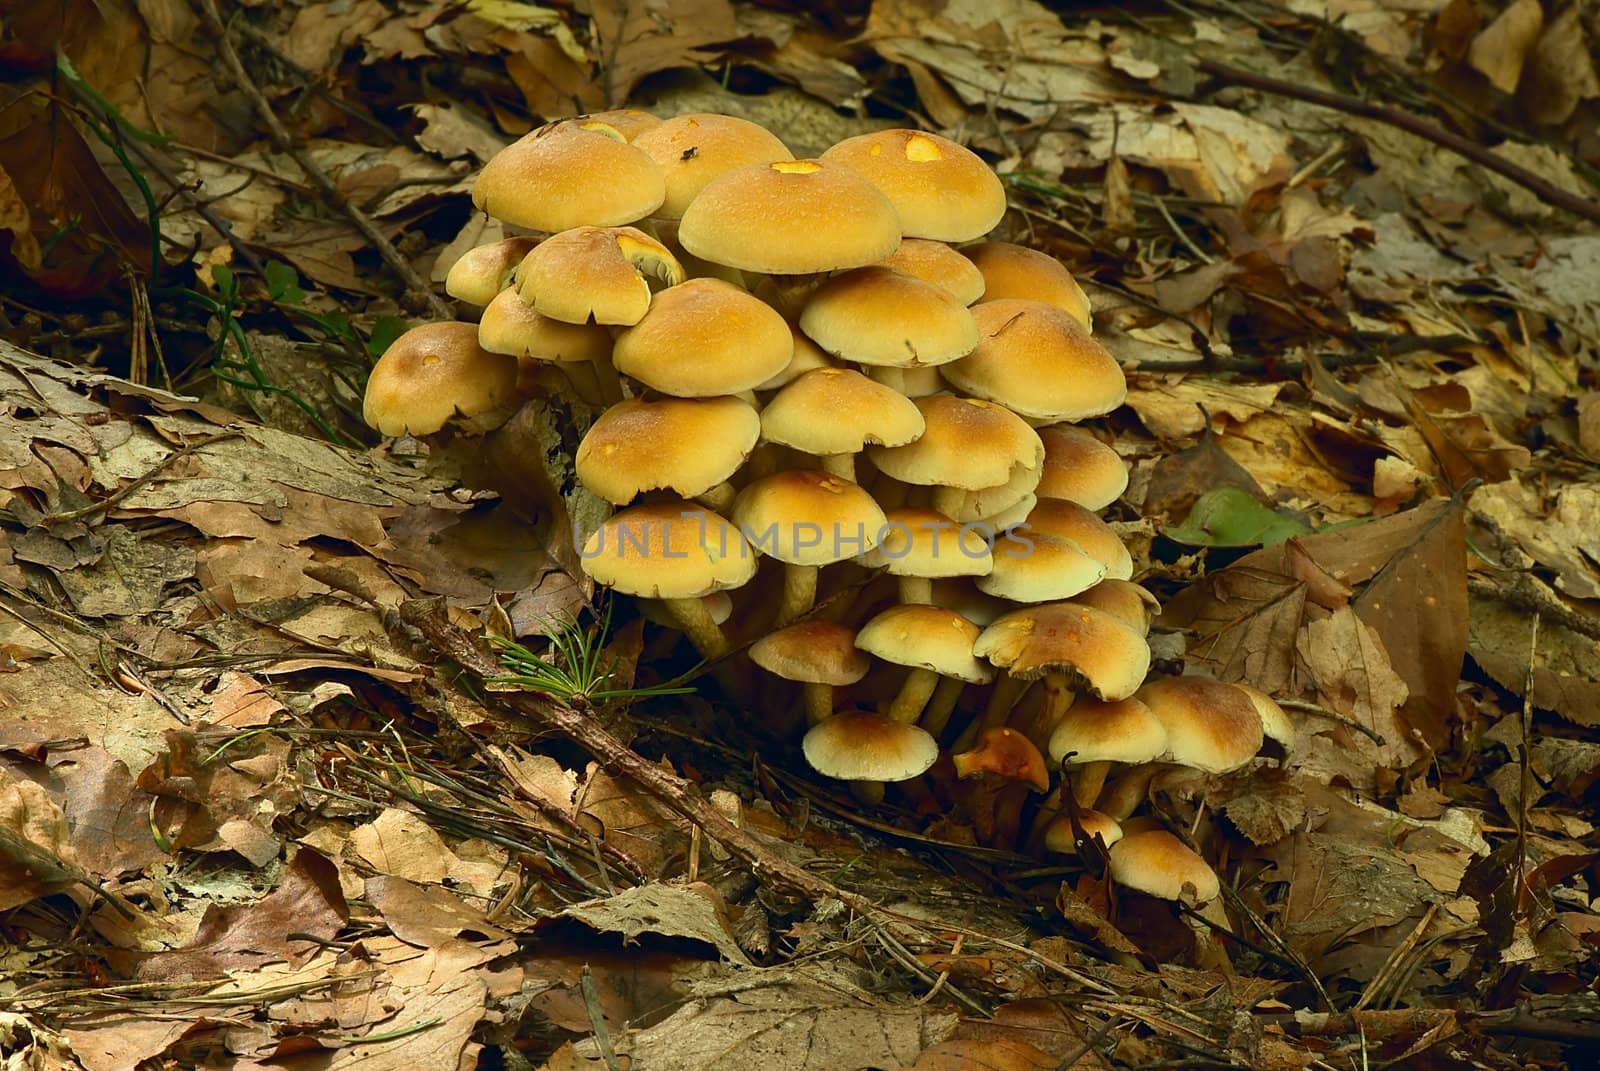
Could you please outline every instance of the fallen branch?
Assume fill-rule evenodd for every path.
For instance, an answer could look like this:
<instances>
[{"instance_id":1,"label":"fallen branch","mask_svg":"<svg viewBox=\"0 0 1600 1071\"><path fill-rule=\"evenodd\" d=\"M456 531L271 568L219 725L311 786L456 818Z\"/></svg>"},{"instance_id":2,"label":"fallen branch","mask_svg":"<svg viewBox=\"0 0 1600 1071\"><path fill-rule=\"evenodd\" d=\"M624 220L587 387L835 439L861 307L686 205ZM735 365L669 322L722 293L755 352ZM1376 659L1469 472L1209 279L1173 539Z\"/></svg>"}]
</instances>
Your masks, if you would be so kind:
<instances>
[{"instance_id":1,"label":"fallen branch","mask_svg":"<svg viewBox=\"0 0 1600 1071\"><path fill-rule=\"evenodd\" d=\"M355 228L369 241L385 263L403 282L408 292L423 302L431 316L443 320L454 319L454 310L421 277L407 259L400 254L368 216L350 201L306 153L297 146L244 66L214 0L198 0L199 9L210 31L217 40L219 51L237 86L251 102L277 148L291 157L316 187L328 205L347 217Z\"/></svg>"},{"instance_id":2,"label":"fallen branch","mask_svg":"<svg viewBox=\"0 0 1600 1071\"><path fill-rule=\"evenodd\" d=\"M1450 150L1538 195L1545 202L1593 222L1600 222L1600 201L1573 194L1474 141L1399 109L1370 102L1357 97L1309 87L1207 59L1199 59L1196 64L1199 70L1218 80L1316 104L1346 113L1380 121Z\"/></svg>"}]
</instances>

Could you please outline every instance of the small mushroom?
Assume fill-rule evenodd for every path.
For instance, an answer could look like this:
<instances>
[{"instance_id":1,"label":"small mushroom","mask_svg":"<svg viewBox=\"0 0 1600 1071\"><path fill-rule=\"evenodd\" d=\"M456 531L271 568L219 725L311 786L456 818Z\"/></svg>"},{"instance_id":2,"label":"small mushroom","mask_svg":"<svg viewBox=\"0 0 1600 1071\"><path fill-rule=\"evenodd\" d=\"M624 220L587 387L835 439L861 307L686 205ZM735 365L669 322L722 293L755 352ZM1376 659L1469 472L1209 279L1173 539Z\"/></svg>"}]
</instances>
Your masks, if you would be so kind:
<instances>
[{"instance_id":1,"label":"small mushroom","mask_svg":"<svg viewBox=\"0 0 1600 1071\"><path fill-rule=\"evenodd\" d=\"M814 602L819 568L867 552L876 546L886 520L873 498L856 484L817 470L789 470L758 479L739 492L730 514L758 551L785 563L783 594L775 623L781 627L810 610Z\"/></svg>"},{"instance_id":2,"label":"small mushroom","mask_svg":"<svg viewBox=\"0 0 1600 1071\"><path fill-rule=\"evenodd\" d=\"M922 728L867 711L850 711L833 715L810 729L803 738L802 749L809 764L822 775L852 782L852 789L864 803L881 802L884 783L910 780L927 771L938 758L938 743Z\"/></svg>"},{"instance_id":3,"label":"small mushroom","mask_svg":"<svg viewBox=\"0 0 1600 1071\"><path fill-rule=\"evenodd\" d=\"M363 416L367 424L386 435L432 436L453 423L468 432L482 434L504 423L518 403L516 358L487 351L479 344L477 325L455 322L424 324L405 332L389 346L370 373L363 398Z\"/></svg>"},{"instance_id":4,"label":"small mushroom","mask_svg":"<svg viewBox=\"0 0 1600 1071\"><path fill-rule=\"evenodd\" d=\"M588 430L576 451L575 470L586 489L614 504L626 504L643 492L664 488L685 498L703 501L714 509L728 509L735 495L727 481L747 459L759 435L759 417L749 405L735 397L696 399L665 398L652 401L631 398L609 408Z\"/></svg>"},{"instance_id":5,"label":"small mushroom","mask_svg":"<svg viewBox=\"0 0 1600 1071\"><path fill-rule=\"evenodd\" d=\"M847 626L819 620L798 622L764 636L750 646L749 655L758 666L779 677L802 684L808 723L816 725L833 714L834 688L858 683L870 669L870 660L855 647L855 634Z\"/></svg>"},{"instance_id":6,"label":"small mushroom","mask_svg":"<svg viewBox=\"0 0 1600 1071\"><path fill-rule=\"evenodd\" d=\"M581 226L617 226L643 219L660 208L666 196L665 176L652 158L628 143L621 130L592 116L547 123L493 155L474 181L471 193L474 206L495 218L532 230L553 233Z\"/></svg>"},{"instance_id":7,"label":"small mushroom","mask_svg":"<svg viewBox=\"0 0 1600 1071\"><path fill-rule=\"evenodd\" d=\"M952 610L925 604L893 606L874 617L855 635L855 646L885 661L910 667L910 673L885 712L890 719L910 723L921 721L925 730L936 737L941 733L966 683L983 684L992 679L994 671L973 656L973 645L979 634L979 628Z\"/></svg>"},{"instance_id":8,"label":"small mushroom","mask_svg":"<svg viewBox=\"0 0 1600 1071\"><path fill-rule=\"evenodd\" d=\"M1054 306L1069 314L1087 329L1091 327L1090 304L1082 289L1065 266L1047 254L1008 242L989 241L966 247L961 252L977 266L985 281L985 300L1020 299L1037 301Z\"/></svg>"},{"instance_id":9,"label":"small mushroom","mask_svg":"<svg viewBox=\"0 0 1600 1071\"><path fill-rule=\"evenodd\" d=\"M855 456L868 444L896 446L911 442L923 433L924 423L920 410L907 398L853 370L841 368L820 368L801 375L775 395L760 414L762 439L821 457L821 469L844 480L856 481Z\"/></svg>"},{"instance_id":10,"label":"small mushroom","mask_svg":"<svg viewBox=\"0 0 1600 1071\"><path fill-rule=\"evenodd\" d=\"M900 219L906 237L965 243L982 237L997 225L1008 207L1004 186L995 171L971 150L939 135L913 129L888 129L847 138L823 152L822 161L856 170L888 197Z\"/></svg>"},{"instance_id":11,"label":"small mushroom","mask_svg":"<svg viewBox=\"0 0 1600 1071\"><path fill-rule=\"evenodd\" d=\"M466 252L451 266L446 276L445 289L450 296L479 307L484 307L509 286L520 263L537 242L535 237L517 236L475 247Z\"/></svg>"}]
</instances>

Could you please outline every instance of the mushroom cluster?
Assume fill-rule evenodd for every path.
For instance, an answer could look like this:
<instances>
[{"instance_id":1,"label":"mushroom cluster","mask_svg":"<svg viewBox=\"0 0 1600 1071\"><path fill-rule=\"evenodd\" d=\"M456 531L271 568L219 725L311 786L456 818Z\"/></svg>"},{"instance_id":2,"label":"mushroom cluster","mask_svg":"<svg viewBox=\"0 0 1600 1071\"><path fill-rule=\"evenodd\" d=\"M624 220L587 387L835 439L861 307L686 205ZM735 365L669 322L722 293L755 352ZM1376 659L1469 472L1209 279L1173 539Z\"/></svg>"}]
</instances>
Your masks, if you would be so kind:
<instances>
[{"instance_id":1,"label":"mushroom cluster","mask_svg":"<svg viewBox=\"0 0 1600 1071\"><path fill-rule=\"evenodd\" d=\"M448 292L484 309L473 340L457 324L426 327L444 342L407 338L381 360L368 395L368 418L386 432L429 430L383 414L384 382L459 368L470 389L434 387L428 413L467 416L508 406L529 369L558 361L577 391L607 405L576 451L577 479L617 511L582 541L582 566L596 582L646 601L652 618L673 623L706 659L724 659L748 639L750 661L803 689L808 762L873 801L887 783L916 781L948 753L956 776L1006 784L994 795L1017 817L1032 798L1036 843L1072 851L1091 833L1110 847L1114 872L1122 853L1181 857L1183 845L1120 835L1150 785L1248 763L1267 735L1286 740L1282 711L1258 692L1191 677L1146 683L1153 598L1133 583L1131 555L1098 513L1124 493L1129 473L1117 451L1079 423L1116 410L1127 391L1121 367L1092 335L1088 299L1065 267L1047 254L988 237L1008 208L1001 179L971 150L930 132L892 128L843 140L814 159L797 159L773 133L740 118L699 113L663 120L638 111L612 111L547 124L500 152L475 180L473 202L488 214L529 233L468 252L449 272ZM882 665L897 667L880 703L840 702ZM972 685L992 688L965 725L953 719Z\"/></svg>"}]
</instances>

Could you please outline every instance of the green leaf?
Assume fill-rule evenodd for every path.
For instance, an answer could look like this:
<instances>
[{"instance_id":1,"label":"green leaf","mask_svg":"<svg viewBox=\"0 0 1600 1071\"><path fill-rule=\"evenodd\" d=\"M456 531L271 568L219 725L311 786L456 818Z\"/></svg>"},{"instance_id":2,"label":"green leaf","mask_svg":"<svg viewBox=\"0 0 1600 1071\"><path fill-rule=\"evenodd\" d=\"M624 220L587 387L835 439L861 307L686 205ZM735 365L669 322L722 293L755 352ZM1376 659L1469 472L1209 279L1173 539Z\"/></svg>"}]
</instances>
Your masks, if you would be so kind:
<instances>
[{"instance_id":1,"label":"green leaf","mask_svg":"<svg viewBox=\"0 0 1600 1071\"><path fill-rule=\"evenodd\" d=\"M1163 534L1174 541L1188 545L1218 547L1271 546L1296 536L1310 534L1312 529L1299 519L1274 511L1241 488L1226 486L1205 493L1196 500L1188 516L1181 524L1163 527Z\"/></svg>"},{"instance_id":2,"label":"green leaf","mask_svg":"<svg viewBox=\"0 0 1600 1071\"><path fill-rule=\"evenodd\" d=\"M375 359L381 356L391 344L409 329L407 322L399 317L390 315L379 317L371 330L366 346L368 353Z\"/></svg>"},{"instance_id":3,"label":"green leaf","mask_svg":"<svg viewBox=\"0 0 1600 1071\"><path fill-rule=\"evenodd\" d=\"M224 265L214 264L212 268L212 279L223 299L224 303L231 304L237 295L237 281L231 269Z\"/></svg>"},{"instance_id":4,"label":"green leaf","mask_svg":"<svg viewBox=\"0 0 1600 1071\"><path fill-rule=\"evenodd\" d=\"M305 291L300 287L298 273L289 265L279 261L269 261L264 266L264 274L269 296L275 303L297 305L303 302L307 296Z\"/></svg>"}]
</instances>

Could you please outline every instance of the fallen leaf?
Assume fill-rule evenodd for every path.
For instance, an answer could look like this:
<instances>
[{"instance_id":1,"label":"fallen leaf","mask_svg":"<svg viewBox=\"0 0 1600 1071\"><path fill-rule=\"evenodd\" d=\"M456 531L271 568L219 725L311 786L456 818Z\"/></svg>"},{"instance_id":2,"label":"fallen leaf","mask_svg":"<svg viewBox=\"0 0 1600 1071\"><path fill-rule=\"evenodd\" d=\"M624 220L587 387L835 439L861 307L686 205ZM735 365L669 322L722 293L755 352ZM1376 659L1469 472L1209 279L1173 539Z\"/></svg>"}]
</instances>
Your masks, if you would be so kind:
<instances>
[{"instance_id":1,"label":"fallen leaf","mask_svg":"<svg viewBox=\"0 0 1600 1071\"><path fill-rule=\"evenodd\" d=\"M1410 693L1403 679L1395 672L1379 637L1351 608L1345 608L1324 619L1308 623L1302 631L1298 646L1299 654L1316 687L1320 702L1365 726L1384 739L1379 746L1382 761L1391 768L1406 768L1425 753L1396 714Z\"/></svg>"}]
</instances>

